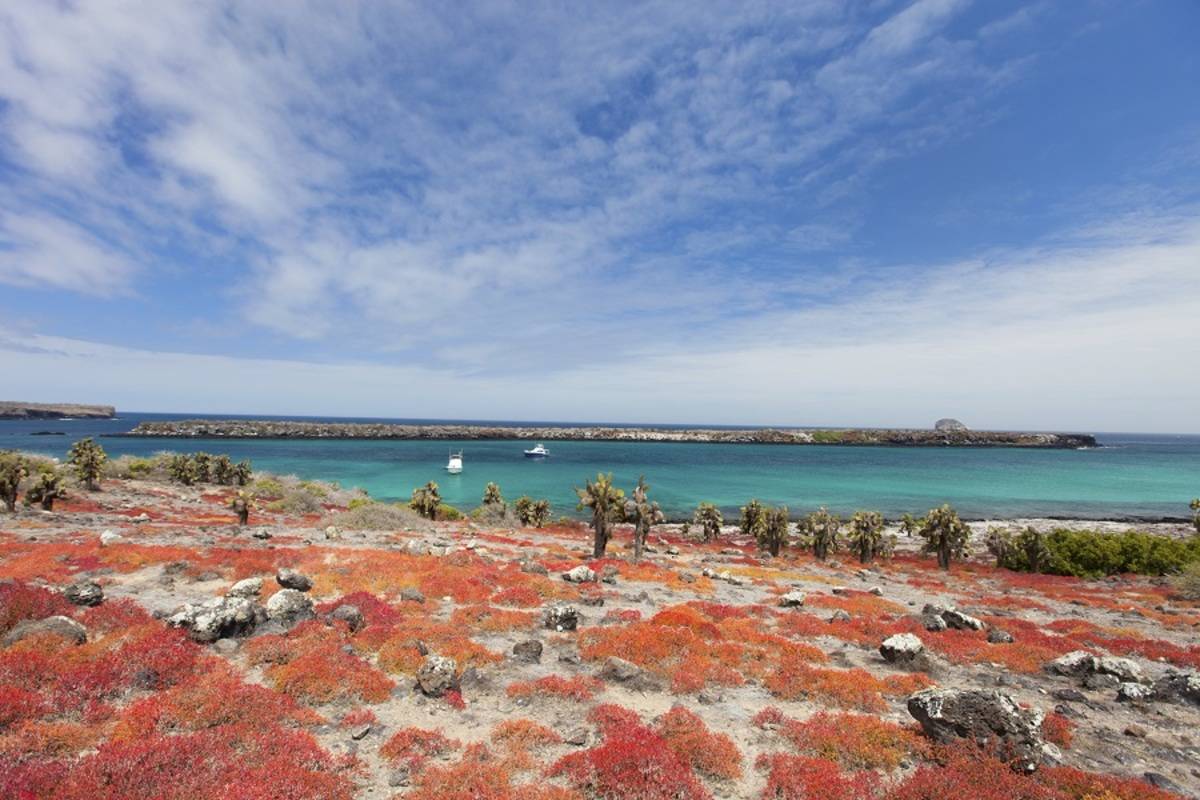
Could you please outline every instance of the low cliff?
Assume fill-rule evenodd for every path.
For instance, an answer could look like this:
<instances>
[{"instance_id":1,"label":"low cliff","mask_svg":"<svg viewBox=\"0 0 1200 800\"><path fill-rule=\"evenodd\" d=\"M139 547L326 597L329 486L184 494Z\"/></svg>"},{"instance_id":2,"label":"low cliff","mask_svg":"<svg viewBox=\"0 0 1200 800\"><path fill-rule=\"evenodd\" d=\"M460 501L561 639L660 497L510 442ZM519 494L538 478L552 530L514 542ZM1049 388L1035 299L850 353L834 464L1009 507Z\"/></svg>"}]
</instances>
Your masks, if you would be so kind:
<instances>
[{"instance_id":1,"label":"low cliff","mask_svg":"<svg viewBox=\"0 0 1200 800\"><path fill-rule=\"evenodd\" d=\"M1076 448L1096 446L1092 435L1024 432L993 432L969 430L875 429L664 429L660 428L492 426L438 424L418 425L381 423L338 423L256 420L181 420L141 422L128 435L144 437L306 439L477 440L685 442L817 445L857 445Z\"/></svg>"},{"instance_id":2,"label":"low cliff","mask_svg":"<svg viewBox=\"0 0 1200 800\"><path fill-rule=\"evenodd\" d=\"M111 418L115 416L115 407L102 405L25 403L12 401L0 401L0 419L59 419L68 417L81 418Z\"/></svg>"}]
</instances>

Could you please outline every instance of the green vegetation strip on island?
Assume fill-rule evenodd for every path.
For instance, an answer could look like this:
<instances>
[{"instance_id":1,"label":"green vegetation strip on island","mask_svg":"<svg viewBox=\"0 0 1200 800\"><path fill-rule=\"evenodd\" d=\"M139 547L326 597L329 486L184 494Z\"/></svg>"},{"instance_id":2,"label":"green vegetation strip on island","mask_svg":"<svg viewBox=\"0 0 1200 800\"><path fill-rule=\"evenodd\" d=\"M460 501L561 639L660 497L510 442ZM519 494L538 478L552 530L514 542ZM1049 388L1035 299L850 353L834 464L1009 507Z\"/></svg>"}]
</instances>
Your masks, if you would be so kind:
<instances>
[{"instance_id":1,"label":"green vegetation strip on island","mask_svg":"<svg viewBox=\"0 0 1200 800\"><path fill-rule=\"evenodd\" d=\"M672 442L825 445L848 445L1073 448L1096 446L1095 436L1083 434L988 431L976 431L963 428L947 429L742 429L679 429L583 426L579 427L493 426L441 424L344 423L256 420L184 420L141 422L127 435L141 437L206 438L325 439L467 440L503 440Z\"/></svg>"}]
</instances>

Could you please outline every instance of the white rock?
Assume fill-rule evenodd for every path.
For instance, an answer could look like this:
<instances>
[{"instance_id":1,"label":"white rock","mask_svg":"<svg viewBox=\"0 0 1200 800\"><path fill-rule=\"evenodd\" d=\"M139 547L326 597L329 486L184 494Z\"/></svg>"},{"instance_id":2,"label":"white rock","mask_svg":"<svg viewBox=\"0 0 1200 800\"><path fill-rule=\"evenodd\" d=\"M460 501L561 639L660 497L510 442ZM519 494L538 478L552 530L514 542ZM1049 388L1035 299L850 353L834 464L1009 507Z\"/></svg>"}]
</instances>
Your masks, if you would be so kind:
<instances>
[{"instance_id":1,"label":"white rock","mask_svg":"<svg viewBox=\"0 0 1200 800\"><path fill-rule=\"evenodd\" d=\"M99 538L101 546L109 546L124 541L124 537L117 534L110 530L106 530L101 533Z\"/></svg>"},{"instance_id":2,"label":"white rock","mask_svg":"<svg viewBox=\"0 0 1200 800\"><path fill-rule=\"evenodd\" d=\"M798 591L791 591L779 597L779 606L787 608L801 607L805 605L806 596L804 592Z\"/></svg>"}]
</instances>

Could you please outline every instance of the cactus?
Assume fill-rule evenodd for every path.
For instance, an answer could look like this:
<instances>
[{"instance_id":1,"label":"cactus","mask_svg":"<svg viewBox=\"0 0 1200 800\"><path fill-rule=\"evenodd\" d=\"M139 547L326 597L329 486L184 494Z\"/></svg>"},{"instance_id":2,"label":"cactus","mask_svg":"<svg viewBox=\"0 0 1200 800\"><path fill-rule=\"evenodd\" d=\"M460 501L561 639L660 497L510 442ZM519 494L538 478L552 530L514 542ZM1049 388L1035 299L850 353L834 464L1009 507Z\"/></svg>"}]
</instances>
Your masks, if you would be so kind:
<instances>
[{"instance_id":1,"label":"cactus","mask_svg":"<svg viewBox=\"0 0 1200 800\"><path fill-rule=\"evenodd\" d=\"M876 558L890 555L894 545L891 538L883 535L883 519L881 513L869 511L857 511L850 517L848 538L851 550L857 554L861 563L868 564Z\"/></svg>"},{"instance_id":2,"label":"cactus","mask_svg":"<svg viewBox=\"0 0 1200 800\"><path fill-rule=\"evenodd\" d=\"M26 493L24 500L26 507L38 502L42 509L48 511L53 509L54 500L65 498L67 494L62 484L63 476L61 472L54 468L42 469L38 474L37 480Z\"/></svg>"},{"instance_id":3,"label":"cactus","mask_svg":"<svg viewBox=\"0 0 1200 800\"><path fill-rule=\"evenodd\" d=\"M1007 565L1014 550L1014 543L1012 533L1009 529L996 526L988 528L985 539L985 546L988 552L996 558L996 567L1002 567Z\"/></svg>"},{"instance_id":4,"label":"cactus","mask_svg":"<svg viewBox=\"0 0 1200 800\"><path fill-rule=\"evenodd\" d=\"M655 524L663 522L664 517L657 502L650 501L647 494L650 487L645 483L644 476L640 476L638 483L631 493L631 497L625 504L625 518L634 523L634 562L640 561L643 553L646 538L651 527Z\"/></svg>"},{"instance_id":5,"label":"cactus","mask_svg":"<svg viewBox=\"0 0 1200 800\"><path fill-rule=\"evenodd\" d=\"M746 506L741 507L740 511L739 528L742 534L757 539L761 531L761 527L765 522L765 509L761 502L753 498Z\"/></svg>"},{"instance_id":6,"label":"cactus","mask_svg":"<svg viewBox=\"0 0 1200 800\"><path fill-rule=\"evenodd\" d=\"M234 479L234 468L231 460L228 455L221 454L212 458L210 472L210 478L212 482L221 485L230 485Z\"/></svg>"},{"instance_id":7,"label":"cactus","mask_svg":"<svg viewBox=\"0 0 1200 800\"><path fill-rule=\"evenodd\" d=\"M95 491L99 489L99 481L104 464L107 460L107 455L101 446L90 437L77 441L71 448L68 463L73 466L78 477L89 491Z\"/></svg>"},{"instance_id":8,"label":"cactus","mask_svg":"<svg viewBox=\"0 0 1200 800\"><path fill-rule=\"evenodd\" d=\"M1200 534L1200 498L1195 498L1190 502L1189 507L1193 512L1192 523L1198 534Z\"/></svg>"},{"instance_id":9,"label":"cactus","mask_svg":"<svg viewBox=\"0 0 1200 800\"><path fill-rule=\"evenodd\" d=\"M762 513L761 521L757 526L757 534L756 538L760 548L768 552L773 556L778 556L787 539L789 520L789 509L785 506L765 509Z\"/></svg>"},{"instance_id":10,"label":"cactus","mask_svg":"<svg viewBox=\"0 0 1200 800\"><path fill-rule=\"evenodd\" d=\"M970 528L961 521L956 511L947 503L938 508L931 510L927 515L921 528L917 533L926 540L921 550L926 553L936 553L940 568L948 570L952 559L965 557L969 552Z\"/></svg>"},{"instance_id":11,"label":"cactus","mask_svg":"<svg viewBox=\"0 0 1200 800\"><path fill-rule=\"evenodd\" d=\"M409 506L422 516L432 520L436 520L438 509L441 504L441 499L438 485L432 481L413 490Z\"/></svg>"},{"instance_id":12,"label":"cactus","mask_svg":"<svg viewBox=\"0 0 1200 800\"><path fill-rule=\"evenodd\" d=\"M840 547L840 537L841 520L822 507L818 511L808 515L801 524L801 529L805 536L808 543L817 559L824 561L830 552L836 552Z\"/></svg>"},{"instance_id":13,"label":"cactus","mask_svg":"<svg viewBox=\"0 0 1200 800\"><path fill-rule=\"evenodd\" d=\"M196 483L210 483L211 475L212 456L205 452L196 452L191 455Z\"/></svg>"},{"instance_id":14,"label":"cactus","mask_svg":"<svg viewBox=\"0 0 1200 800\"><path fill-rule=\"evenodd\" d=\"M15 512L18 489L22 480L27 474L28 470L25 461L15 451L0 451L0 499L8 512Z\"/></svg>"},{"instance_id":15,"label":"cactus","mask_svg":"<svg viewBox=\"0 0 1200 800\"><path fill-rule=\"evenodd\" d=\"M523 526L543 527L550 517L551 509L549 501L544 499L535 501L530 496L526 495L518 499L515 504L515 511Z\"/></svg>"},{"instance_id":16,"label":"cactus","mask_svg":"<svg viewBox=\"0 0 1200 800\"><path fill-rule=\"evenodd\" d=\"M701 526L703 541L708 542L719 537L724 520L720 511L713 503L700 503L694 513L692 522Z\"/></svg>"},{"instance_id":17,"label":"cactus","mask_svg":"<svg viewBox=\"0 0 1200 800\"><path fill-rule=\"evenodd\" d=\"M899 528L907 537L911 537L919 531L924 524L924 518L917 518L908 513L902 515Z\"/></svg>"},{"instance_id":18,"label":"cactus","mask_svg":"<svg viewBox=\"0 0 1200 800\"><path fill-rule=\"evenodd\" d=\"M252 476L251 463L247 460L241 460L234 465L233 470L233 482L238 486L245 486L250 480Z\"/></svg>"},{"instance_id":19,"label":"cactus","mask_svg":"<svg viewBox=\"0 0 1200 800\"><path fill-rule=\"evenodd\" d=\"M195 462L189 454L173 454L167 462L167 471L171 480L186 486L190 486L197 482L198 478Z\"/></svg>"},{"instance_id":20,"label":"cactus","mask_svg":"<svg viewBox=\"0 0 1200 800\"><path fill-rule=\"evenodd\" d=\"M593 558L600 558L604 556L611 533L611 523L622 521L624 514L624 492L612 485L612 473L599 473L594 482L587 480L584 487L576 487L575 491L579 497L578 510L591 509L592 515L591 526L593 530Z\"/></svg>"},{"instance_id":21,"label":"cactus","mask_svg":"<svg viewBox=\"0 0 1200 800\"><path fill-rule=\"evenodd\" d=\"M1029 572L1040 573L1050 559L1050 551L1041 532L1031 526L1020 533L1016 541L1016 547L1023 556L1025 567Z\"/></svg>"},{"instance_id":22,"label":"cactus","mask_svg":"<svg viewBox=\"0 0 1200 800\"><path fill-rule=\"evenodd\" d=\"M482 505L487 506L496 506L502 509L506 507L499 485L493 482L488 482L485 487L484 494L482 498Z\"/></svg>"},{"instance_id":23,"label":"cactus","mask_svg":"<svg viewBox=\"0 0 1200 800\"><path fill-rule=\"evenodd\" d=\"M239 490L235 495L230 498L228 505L235 512L239 526L246 526L248 523L248 518L252 503L252 498L245 490Z\"/></svg>"}]
</instances>

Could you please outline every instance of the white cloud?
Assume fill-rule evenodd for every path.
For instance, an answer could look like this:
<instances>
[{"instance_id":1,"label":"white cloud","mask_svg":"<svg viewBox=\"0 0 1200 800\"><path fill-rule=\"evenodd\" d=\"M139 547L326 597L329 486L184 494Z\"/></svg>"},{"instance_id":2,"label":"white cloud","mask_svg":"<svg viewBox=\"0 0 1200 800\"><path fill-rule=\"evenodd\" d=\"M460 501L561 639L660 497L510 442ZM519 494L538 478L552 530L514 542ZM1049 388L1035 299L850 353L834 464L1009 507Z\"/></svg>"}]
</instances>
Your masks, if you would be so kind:
<instances>
[{"instance_id":1,"label":"white cloud","mask_svg":"<svg viewBox=\"0 0 1200 800\"><path fill-rule=\"evenodd\" d=\"M63 289L104 296L123 294L129 291L129 281L134 269L128 258L86 230L58 218L38 213L0 213L0 282L42 289Z\"/></svg>"}]
</instances>

